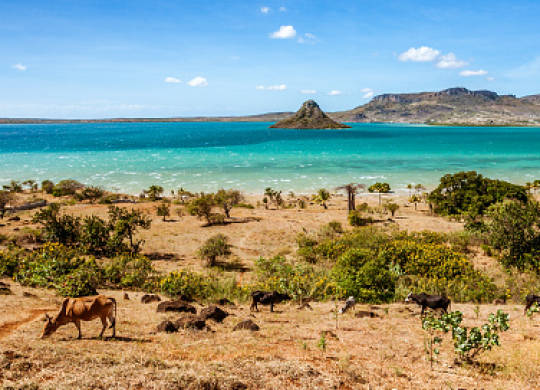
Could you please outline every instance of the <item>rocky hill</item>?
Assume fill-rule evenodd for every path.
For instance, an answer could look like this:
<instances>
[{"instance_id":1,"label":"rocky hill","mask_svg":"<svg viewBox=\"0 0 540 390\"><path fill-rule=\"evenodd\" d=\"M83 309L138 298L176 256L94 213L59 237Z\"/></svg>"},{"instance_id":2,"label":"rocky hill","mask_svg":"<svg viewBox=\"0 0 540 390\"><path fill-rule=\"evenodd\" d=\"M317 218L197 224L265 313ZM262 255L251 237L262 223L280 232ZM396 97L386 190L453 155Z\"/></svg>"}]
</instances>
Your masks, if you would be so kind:
<instances>
[{"instance_id":1,"label":"rocky hill","mask_svg":"<svg viewBox=\"0 0 540 390\"><path fill-rule=\"evenodd\" d=\"M316 102L312 100L305 101L301 108L291 117L280 121L269 127L272 128L301 129L329 129L350 128L350 126L345 125L330 118L322 111Z\"/></svg>"},{"instance_id":2,"label":"rocky hill","mask_svg":"<svg viewBox=\"0 0 540 390\"><path fill-rule=\"evenodd\" d=\"M351 110L329 114L333 119L348 122L384 122L437 124L502 126L506 125L523 126L540 126L540 95L536 95L519 98L513 95L499 95L494 92L485 90L473 91L460 87L456 87L437 92L428 92L404 94L385 94L374 97L369 103L355 108Z\"/></svg>"}]
</instances>

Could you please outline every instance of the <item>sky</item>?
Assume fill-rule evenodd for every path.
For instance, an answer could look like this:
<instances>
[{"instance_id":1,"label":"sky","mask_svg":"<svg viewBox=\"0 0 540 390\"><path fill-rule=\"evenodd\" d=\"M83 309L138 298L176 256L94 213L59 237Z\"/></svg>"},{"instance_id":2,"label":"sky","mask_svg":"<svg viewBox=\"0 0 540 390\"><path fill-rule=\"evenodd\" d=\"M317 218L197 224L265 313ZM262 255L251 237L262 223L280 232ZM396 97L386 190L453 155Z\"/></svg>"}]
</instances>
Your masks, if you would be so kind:
<instances>
[{"instance_id":1,"label":"sky","mask_svg":"<svg viewBox=\"0 0 540 390\"><path fill-rule=\"evenodd\" d=\"M324 111L348 110L366 103L377 94L433 91L458 86L520 96L540 93L540 0L507 1L461 0L354 0L328 1L314 0L220 0L0 0L0 117L23 118L56 118L177 117L245 115L284 111L296 111L306 99L315 99Z\"/></svg>"}]
</instances>

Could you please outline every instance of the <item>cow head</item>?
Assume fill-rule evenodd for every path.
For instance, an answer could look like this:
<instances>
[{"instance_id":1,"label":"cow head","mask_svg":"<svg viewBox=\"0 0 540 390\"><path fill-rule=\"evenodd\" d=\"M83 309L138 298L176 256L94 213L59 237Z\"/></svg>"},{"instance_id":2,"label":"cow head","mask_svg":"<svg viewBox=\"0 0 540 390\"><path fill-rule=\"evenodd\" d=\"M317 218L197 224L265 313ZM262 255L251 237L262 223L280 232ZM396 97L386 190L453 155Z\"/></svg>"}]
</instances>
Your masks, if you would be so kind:
<instances>
[{"instance_id":1,"label":"cow head","mask_svg":"<svg viewBox=\"0 0 540 390\"><path fill-rule=\"evenodd\" d=\"M410 292L405 300L405 302L409 302L410 301L413 294L411 293Z\"/></svg>"},{"instance_id":2,"label":"cow head","mask_svg":"<svg viewBox=\"0 0 540 390\"><path fill-rule=\"evenodd\" d=\"M57 323L56 319L51 318L47 313L46 316L46 324L45 324L41 338L44 338L51 335L52 334L57 330L59 326Z\"/></svg>"},{"instance_id":3,"label":"cow head","mask_svg":"<svg viewBox=\"0 0 540 390\"><path fill-rule=\"evenodd\" d=\"M282 301L290 300L293 298L288 295L289 294L284 293L280 293L279 296Z\"/></svg>"}]
</instances>

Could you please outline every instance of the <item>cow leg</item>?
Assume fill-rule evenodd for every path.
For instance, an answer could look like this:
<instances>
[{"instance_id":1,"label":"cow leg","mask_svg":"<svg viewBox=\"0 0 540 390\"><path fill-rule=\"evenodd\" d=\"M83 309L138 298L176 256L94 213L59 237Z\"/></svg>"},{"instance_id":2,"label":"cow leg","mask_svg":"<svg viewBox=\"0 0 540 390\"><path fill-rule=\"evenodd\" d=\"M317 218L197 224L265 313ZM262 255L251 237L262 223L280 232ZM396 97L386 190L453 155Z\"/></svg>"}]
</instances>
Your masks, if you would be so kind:
<instances>
[{"instance_id":1,"label":"cow leg","mask_svg":"<svg viewBox=\"0 0 540 390\"><path fill-rule=\"evenodd\" d=\"M113 339L115 336L116 320L113 313L113 312L112 308L108 315L109 320L110 324L111 325L108 327L113 329L112 334Z\"/></svg>"},{"instance_id":2,"label":"cow leg","mask_svg":"<svg viewBox=\"0 0 540 390\"><path fill-rule=\"evenodd\" d=\"M78 330L78 339L82 339L81 325L81 321L79 320L75 320L74 322Z\"/></svg>"},{"instance_id":3,"label":"cow leg","mask_svg":"<svg viewBox=\"0 0 540 390\"><path fill-rule=\"evenodd\" d=\"M270 305L270 312L273 312L273 302L271 302Z\"/></svg>"},{"instance_id":4,"label":"cow leg","mask_svg":"<svg viewBox=\"0 0 540 390\"><path fill-rule=\"evenodd\" d=\"M425 313L426 306L422 306L421 315L422 318L424 315L424 311Z\"/></svg>"},{"instance_id":5,"label":"cow leg","mask_svg":"<svg viewBox=\"0 0 540 390\"><path fill-rule=\"evenodd\" d=\"M99 335L100 339L102 337L104 332L107 327L107 316L102 316L100 317L102 324L102 329Z\"/></svg>"},{"instance_id":6,"label":"cow leg","mask_svg":"<svg viewBox=\"0 0 540 390\"><path fill-rule=\"evenodd\" d=\"M527 303L525 307L524 314L525 315L527 314L527 310L532 306L532 301L531 303Z\"/></svg>"}]
</instances>

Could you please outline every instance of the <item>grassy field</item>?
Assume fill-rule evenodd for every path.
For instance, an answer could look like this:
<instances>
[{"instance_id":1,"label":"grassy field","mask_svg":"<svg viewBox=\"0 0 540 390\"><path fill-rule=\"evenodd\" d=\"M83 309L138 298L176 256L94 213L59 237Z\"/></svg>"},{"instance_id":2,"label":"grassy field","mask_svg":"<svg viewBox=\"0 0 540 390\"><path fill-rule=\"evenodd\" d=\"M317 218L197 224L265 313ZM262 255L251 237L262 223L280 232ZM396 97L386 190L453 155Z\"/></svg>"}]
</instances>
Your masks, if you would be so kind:
<instances>
[{"instance_id":1,"label":"grassy field","mask_svg":"<svg viewBox=\"0 0 540 390\"><path fill-rule=\"evenodd\" d=\"M356 310L339 316L336 324L336 302L311 302L312 309L299 309L295 302L278 305L274 313L262 306L259 312L250 312L248 302L240 302L234 307L222 307L231 315L222 323L207 321L210 331L182 330L173 334L156 332L157 325L165 319L177 319L180 314L156 313L156 303L144 305L140 301L142 292L98 290L103 294L115 297L118 302L117 339L97 339L101 326L99 321L82 323L83 340L76 340L77 331L73 323L61 328L50 338L41 340L44 313L56 314L63 299L50 290L24 287L3 278L14 294L2 296L0 307L0 382L4 388L19 389L364 389L532 389L540 388L540 317L531 320L523 315L523 305L453 304L451 309L463 311L465 326L482 326L489 314L501 309L510 314L510 330L501 334L501 346L483 354L478 365L459 365L455 363L451 343L447 335L438 360L431 369L424 346L425 334L421 326L419 306L399 303L384 305L357 305ZM335 219L346 225L346 204L342 196L330 200L329 211L312 204L306 209L267 210L263 208L232 210L233 224L205 227L203 222L192 216L174 216L167 223L155 216L155 206L151 202L126 206L147 210L153 217L152 228L139 234L146 240L142 252L152 255L157 269L164 272L186 268L203 270L203 263L196 255L197 248L209 237L217 233L225 233L232 240L234 257L246 268L241 272L233 271L239 281L250 277L255 258L280 254L292 259L296 250L295 237L298 232L313 230ZM450 232L462 229L462 223L430 215L424 205L404 207L404 199L393 198L401 207L393 221L381 215L379 225L398 225L399 229ZM30 222L33 212L22 212L20 221L3 221L0 234L23 235L24 228L36 227ZM498 263L477 250L470 255L476 266L496 277L503 277ZM106 215L107 205L78 204L67 207L67 213ZM233 326L245 319L251 319L260 326L260 332L233 331ZM378 203L377 196L366 199L373 207ZM360 312L368 312L375 317L362 317ZM194 304L199 311L205 304ZM123 299L126 292L131 299Z\"/></svg>"}]
</instances>

